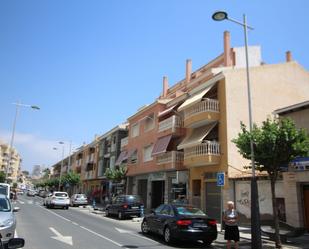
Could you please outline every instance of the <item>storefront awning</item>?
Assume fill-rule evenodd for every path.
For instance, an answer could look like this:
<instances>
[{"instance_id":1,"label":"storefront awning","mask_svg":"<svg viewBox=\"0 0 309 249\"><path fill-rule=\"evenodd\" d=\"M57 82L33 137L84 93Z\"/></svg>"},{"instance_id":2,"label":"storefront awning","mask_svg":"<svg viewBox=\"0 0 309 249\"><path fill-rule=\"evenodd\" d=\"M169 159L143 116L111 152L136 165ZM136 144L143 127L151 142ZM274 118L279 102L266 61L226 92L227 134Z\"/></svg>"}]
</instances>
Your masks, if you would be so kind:
<instances>
[{"instance_id":1,"label":"storefront awning","mask_svg":"<svg viewBox=\"0 0 309 249\"><path fill-rule=\"evenodd\" d=\"M120 165L125 159L126 155L127 155L127 151L122 151L118 157L115 163L116 166Z\"/></svg>"},{"instance_id":2,"label":"storefront awning","mask_svg":"<svg viewBox=\"0 0 309 249\"><path fill-rule=\"evenodd\" d=\"M169 136L166 136L158 138L158 139L155 144L152 151L152 156L166 152L168 145L170 142L172 135L167 135Z\"/></svg>"},{"instance_id":3,"label":"storefront awning","mask_svg":"<svg viewBox=\"0 0 309 249\"><path fill-rule=\"evenodd\" d=\"M158 117L161 117L168 114L172 112L176 106L177 105L174 105L165 110L161 112L159 112Z\"/></svg>"},{"instance_id":4,"label":"storefront awning","mask_svg":"<svg viewBox=\"0 0 309 249\"><path fill-rule=\"evenodd\" d=\"M215 82L208 87L202 91L194 95L189 98L181 105L180 104L179 108L176 110L181 111L188 108L193 105L201 101L204 96L215 84Z\"/></svg>"},{"instance_id":5,"label":"storefront awning","mask_svg":"<svg viewBox=\"0 0 309 249\"><path fill-rule=\"evenodd\" d=\"M194 129L192 133L185 137L185 138L177 147L178 150L199 145L203 142L203 140L215 126L216 126L217 122L214 122L214 123L200 127Z\"/></svg>"}]
</instances>

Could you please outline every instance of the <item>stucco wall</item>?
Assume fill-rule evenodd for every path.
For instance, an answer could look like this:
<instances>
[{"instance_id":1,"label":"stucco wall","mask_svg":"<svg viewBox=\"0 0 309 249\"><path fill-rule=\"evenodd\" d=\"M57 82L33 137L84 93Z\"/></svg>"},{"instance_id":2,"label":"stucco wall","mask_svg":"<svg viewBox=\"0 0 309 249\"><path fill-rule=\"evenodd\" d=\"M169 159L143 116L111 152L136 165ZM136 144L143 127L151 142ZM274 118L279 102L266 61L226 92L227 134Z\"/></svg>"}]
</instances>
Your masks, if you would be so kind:
<instances>
[{"instance_id":1,"label":"stucco wall","mask_svg":"<svg viewBox=\"0 0 309 249\"><path fill-rule=\"evenodd\" d=\"M308 109L300 110L296 112L288 113L281 116L285 117L289 117L294 120L295 123L298 128L305 128L309 133L309 107Z\"/></svg>"},{"instance_id":2,"label":"stucco wall","mask_svg":"<svg viewBox=\"0 0 309 249\"><path fill-rule=\"evenodd\" d=\"M250 68L250 72L252 99L253 121L259 125L269 116L271 116L274 110L305 101L309 99L309 73L303 69L300 65L294 62L271 65L266 65ZM236 147L231 141L234 138L236 138L240 130L240 121L243 121L248 127L248 103L246 77L246 69L231 69L223 72L226 78L226 92L227 124L228 154L228 165L233 166L229 168L229 176L239 173L231 168L233 167L242 170L244 165L249 165L249 162L241 157Z\"/></svg>"}]
</instances>

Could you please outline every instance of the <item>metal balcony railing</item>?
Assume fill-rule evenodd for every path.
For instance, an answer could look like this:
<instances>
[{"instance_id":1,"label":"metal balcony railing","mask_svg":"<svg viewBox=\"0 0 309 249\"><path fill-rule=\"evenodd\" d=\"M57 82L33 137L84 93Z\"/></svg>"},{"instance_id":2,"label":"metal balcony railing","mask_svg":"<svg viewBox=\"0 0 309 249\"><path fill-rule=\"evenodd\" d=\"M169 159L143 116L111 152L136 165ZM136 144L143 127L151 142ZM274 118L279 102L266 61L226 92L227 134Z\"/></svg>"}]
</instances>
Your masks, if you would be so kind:
<instances>
[{"instance_id":1,"label":"metal balcony railing","mask_svg":"<svg viewBox=\"0 0 309 249\"><path fill-rule=\"evenodd\" d=\"M186 119L196 114L204 112L219 112L219 101L214 99L206 99L184 110L184 118Z\"/></svg>"}]
</instances>

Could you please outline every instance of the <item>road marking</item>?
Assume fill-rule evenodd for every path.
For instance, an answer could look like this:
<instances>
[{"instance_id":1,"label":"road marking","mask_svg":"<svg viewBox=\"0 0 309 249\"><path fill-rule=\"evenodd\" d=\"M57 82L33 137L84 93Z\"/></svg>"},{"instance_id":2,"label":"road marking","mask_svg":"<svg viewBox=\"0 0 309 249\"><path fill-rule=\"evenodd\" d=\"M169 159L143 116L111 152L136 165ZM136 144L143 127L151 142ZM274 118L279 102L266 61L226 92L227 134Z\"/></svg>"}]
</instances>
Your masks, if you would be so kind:
<instances>
[{"instance_id":1,"label":"road marking","mask_svg":"<svg viewBox=\"0 0 309 249\"><path fill-rule=\"evenodd\" d=\"M28 203L29 204L33 204L33 200L28 200L27 204Z\"/></svg>"},{"instance_id":2,"label":"road marking","mask_svg":"<svg viewBox=\"0 0 309 249\"><path fill-rule=\"evenodd\" d=\"M69 245L73 246L73 243L72 236L64 236L59 233L55 228L51 227L48 228L57 236L50 237L52 238L59 241Z\"/></svg>"},{"instance_id":3,"label":"road marking","mask_svg":"<svg viewBox=\"0 0 309 249\"><path fill-rule=\"evenodd\" d=\"M38 205L38 207L44 209L46 211L51 213L52 214L53 214L58 217L64 220L71 222L74 222L56 213L49 210L44 207Z\"/></svg>"},{"instance_id":4,"label":"road marking","mask_svg":"<svg viewBox=\"0 0 309 249\"><path fill-rule=\"evenodd\" d=\"M75 222L72 222L72 224L79 226L79 224Z\"/></svg>"},{"instance_id":5,"label":"road marking","mask_svg":"<svg viewBox=\"0 0 309 249\"><path fill-rule=\"evenodd\" d=\"M95 235L108 241L120 247L127 248L125 247L121 244L104 236L87 228L82 226L79 227Z\"/></svg>"},{"instance_id":6,"label":"road marking","mask_svg":"<svg viewBox=\"0 0 309 249\"><path fill-rule=\"evenodd\" d=\"M25 202L19 200L17 201L21 204L25 204Z\"/></svg>"}]
</instances>

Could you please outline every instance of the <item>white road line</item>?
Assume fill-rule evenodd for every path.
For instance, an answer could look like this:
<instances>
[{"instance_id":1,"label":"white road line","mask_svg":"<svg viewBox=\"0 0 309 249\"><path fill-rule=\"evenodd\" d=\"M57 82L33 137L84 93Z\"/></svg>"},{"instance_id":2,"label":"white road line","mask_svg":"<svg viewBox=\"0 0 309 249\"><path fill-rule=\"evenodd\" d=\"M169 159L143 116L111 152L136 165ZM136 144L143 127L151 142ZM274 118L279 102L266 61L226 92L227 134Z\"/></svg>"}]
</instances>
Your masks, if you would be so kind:
<instances>
[{"instance_id":1,"label":"white road line","mask_svg":"<svg viewBox=\"0 0 309 249\"><path fill-rule=\"evenodd\" d=\"M72 222L72 224L79 226L79 224L75 222Z\"/></svg>"},{"instance_id":2,"label":"white road line","mask_svg":"<svg viewBox=\"0 0 309 249\"><path fill-rule=\"evenodd\" d=\"M25 204L25 202L19 200L17 201L21 204Z\"/></svg>"},{"instance_id":3,"label":"white road line","mask_svg":"<svg viewBox=\"0 0 309 249\"><path fill-rule=\"evenodd\" d=\"M45 208L41 206L37 206L40 208L41 208L46 211L51 213L52 214L53 214L58 217L67 221L72 222L74 222L60 215Z\"/></svg>"},{"instance_id":4,"label":"white road line","mask_svg":"<svg viewBox=\"0 0 309 249\"><path fill-rule=\"evenodd\" d=\"M123 247L123 245L106 237L89 229L85 227L81 226L79 227L95 235L108 241L120 247ZM126 248L125 246L124 248Z\"/></svg>"}]
</instances>

